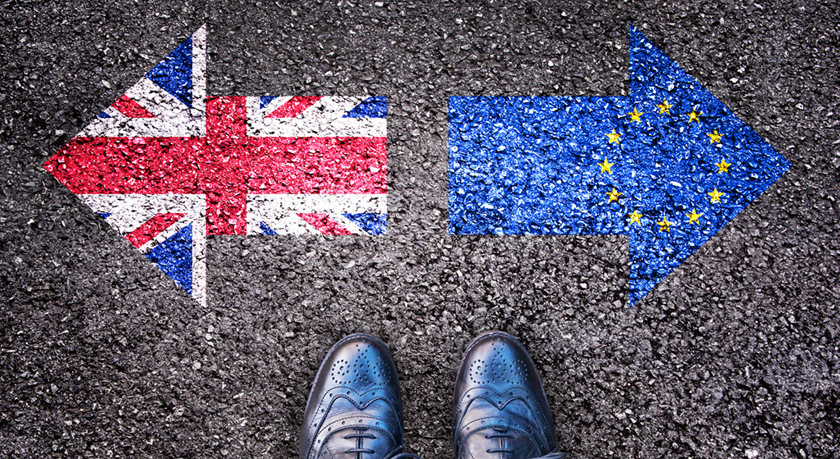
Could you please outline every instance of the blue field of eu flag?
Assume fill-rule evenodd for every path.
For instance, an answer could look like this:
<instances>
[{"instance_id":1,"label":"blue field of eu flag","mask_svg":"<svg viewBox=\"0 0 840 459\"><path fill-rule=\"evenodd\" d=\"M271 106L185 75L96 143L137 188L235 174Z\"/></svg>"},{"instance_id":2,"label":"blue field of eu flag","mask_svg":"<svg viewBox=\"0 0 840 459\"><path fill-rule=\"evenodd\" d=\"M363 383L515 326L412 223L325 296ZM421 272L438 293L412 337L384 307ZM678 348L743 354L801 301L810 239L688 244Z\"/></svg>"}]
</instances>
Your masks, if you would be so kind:
<instances>
[{"instance_id":1,"label":"blue field of eu flag","mask_svg":"<svg viewBox=\"0 0 840 459\"><path fill-rule=\"evenodd\" d=\"M450 97L449 102L449 229L451 234L476 235L629 235L630 253L630 302L632 306L788 170L789 162L631 25L630 30L630 97Z\"/></svg>"}]
</instances>

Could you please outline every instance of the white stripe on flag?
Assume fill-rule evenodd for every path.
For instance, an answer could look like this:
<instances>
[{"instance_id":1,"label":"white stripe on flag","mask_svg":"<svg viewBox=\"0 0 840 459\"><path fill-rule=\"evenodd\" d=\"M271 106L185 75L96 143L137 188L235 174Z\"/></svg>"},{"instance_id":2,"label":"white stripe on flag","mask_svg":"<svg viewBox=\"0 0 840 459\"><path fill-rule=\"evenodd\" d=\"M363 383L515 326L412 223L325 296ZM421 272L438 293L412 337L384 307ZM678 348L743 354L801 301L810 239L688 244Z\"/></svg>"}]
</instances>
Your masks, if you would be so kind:
<instances>
[{"instance_id":1,"label":"white stripe on flag","mask_svg":"<svg viewBox=\"0 0 840 459\"><path fill-rule=\"evenodd\" d=\"M322 98L294 118L265 118L292 97L279 97L275 99L264 108L260 108L260 97L247 97L248 117L248 135L256 137L386 137L386 118L343 118L347 113L368 97L353 97L328 96Z\"/></svg>"},{"instance_id":2,"label":"white stripe on flag","mask_svg":"<svg viewBox=\"0 0 840 459\"><path fill-rule=\"evenodd\" d=\"M320 234L319 231L299 217L298 213L321 213L325 214L354 234L367 234L342 214L358 214L365 213L382 214L387 212L387 194L322 194L318 195L274 194L256 194L247 196L247 234L252 235L264 234L260 223L265 224L278 234Z\"/></svg>"}]
</instances>

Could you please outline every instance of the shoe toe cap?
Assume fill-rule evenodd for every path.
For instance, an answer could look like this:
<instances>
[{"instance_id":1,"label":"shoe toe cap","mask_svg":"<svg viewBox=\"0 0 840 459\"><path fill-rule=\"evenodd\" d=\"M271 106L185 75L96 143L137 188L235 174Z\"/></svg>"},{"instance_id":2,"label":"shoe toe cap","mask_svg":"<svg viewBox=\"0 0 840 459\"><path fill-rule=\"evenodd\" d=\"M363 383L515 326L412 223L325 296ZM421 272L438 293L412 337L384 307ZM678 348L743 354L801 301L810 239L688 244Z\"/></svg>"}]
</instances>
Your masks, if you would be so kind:
<instances>
[{"instance_id":1,"label":"shoe toe cap","mask_svg":"<svg viewBox=\"0 0 840 459\"><path fill-rule=\"evenodd\" d=\"M531 358L522 345L512 336L499 332L484 335L474 342L465 354L459 374L459 381L462 387L467 388L478 386L488 386L499 389L521 388L525 389L534 388L541 388L539 376Z\"/></svg>"},{"instance_id":2,"label":"shoe toe cap","mask_svg":"<svg viewBox=\"0 0 840 459\"><path fill-rule=\"evenodd\" d=\"M397 374L389 350L380 342L364 335L357 335L340 344L324 364L324 371L329 371L325 376L327 385L349 387L361 392L371 387L389 385L397 381Z\"/></svg>"}]
</instances>

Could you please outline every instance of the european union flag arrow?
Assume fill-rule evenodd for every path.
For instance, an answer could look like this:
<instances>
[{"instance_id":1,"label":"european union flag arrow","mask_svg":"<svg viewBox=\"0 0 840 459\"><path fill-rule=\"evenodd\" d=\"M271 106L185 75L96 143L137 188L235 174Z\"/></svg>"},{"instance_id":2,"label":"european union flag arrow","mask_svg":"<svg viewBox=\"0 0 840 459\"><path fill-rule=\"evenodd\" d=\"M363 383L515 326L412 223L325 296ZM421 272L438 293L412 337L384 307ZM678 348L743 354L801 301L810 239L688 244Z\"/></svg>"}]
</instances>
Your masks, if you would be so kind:
<instances>
[{"instance_id":1,"label":"european union flag arrow","mask_svg":"<svg viewBox=\"0 0 840 459\"><path fill-rule=\"evenodd\" d=\"M630 30L630 97L453 97L449 99L449 213L451 234L534 234L629 235L630 252L630 302L632 306L788 170L789 162L631 25Z\"/></svg>"}]
</instances>

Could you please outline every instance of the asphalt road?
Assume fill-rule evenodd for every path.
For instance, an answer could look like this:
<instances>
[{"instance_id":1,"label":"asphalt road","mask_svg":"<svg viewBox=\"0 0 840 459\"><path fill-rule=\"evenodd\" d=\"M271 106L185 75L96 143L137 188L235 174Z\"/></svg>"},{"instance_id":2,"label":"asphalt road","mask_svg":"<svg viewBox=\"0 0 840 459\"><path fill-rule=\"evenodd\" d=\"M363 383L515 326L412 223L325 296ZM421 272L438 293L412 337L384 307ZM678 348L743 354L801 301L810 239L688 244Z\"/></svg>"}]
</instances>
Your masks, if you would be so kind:
<instances>
[{"instance_id":1,"label":"asphalt road","mask_svg":"<svg viewBox=\"0 0 840 459\"><path fill-rule=\"evenodd\" d=\"M484 330L501 329L522 339L542 372L558 428L558 442L578 457L837 458L840 441L839 199L840 195L840 16L833 2L502 2L312 2L174 1L159 4L122 1L3 1L0 7L0 370L0 457L294 457L306 395L321 359L333 343L351 331L374 333L391 346L402 379L408 449L428 458L452 456L451 397L458 360L470 339ZM389 234L383 237L209 237L208 242L208 306L202 308L41 167L43 162L187 36L206 22L208 29L208 95L387 95ZM607 96L627 94L628 22L633 24L791 161L788 172L634 307L628 310L628 241L626 237L467 237L447 235L447 97L457 95Z\"/></svg>"}]
</instances>

